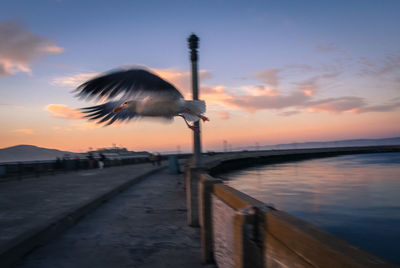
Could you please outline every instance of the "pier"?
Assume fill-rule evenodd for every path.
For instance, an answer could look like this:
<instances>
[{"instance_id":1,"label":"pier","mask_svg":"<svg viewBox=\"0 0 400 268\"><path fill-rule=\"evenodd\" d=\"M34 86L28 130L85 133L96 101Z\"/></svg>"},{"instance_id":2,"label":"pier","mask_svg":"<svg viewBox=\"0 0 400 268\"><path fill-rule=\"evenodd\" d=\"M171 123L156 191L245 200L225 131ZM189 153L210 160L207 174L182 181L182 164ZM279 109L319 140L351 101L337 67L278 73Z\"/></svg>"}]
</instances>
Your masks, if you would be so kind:
<instances>
[{"instance_id":1,"label":"pier","mask_svg":"<svg viewBox=\"0 0 400 268\"><path fill-rule=\"evenodd\" d=\"M400 151L398 146L385 147L375 147L242 152L204 156L204 168L194 168L187 162L184 175L169 173L165 161L161 167L153 166L149 163L111 167L103 169L88 169L53 175L47 175L19 180L8 180L0 183L1 206L0 211L0 267L88 267L216 267L261 267L298 265L304 267L386 267L390 264L282 211L278 211L226 185L215 176L229 170L255 164L262 164L355 153L364 153Z\"/></svg>"}]
</instances>

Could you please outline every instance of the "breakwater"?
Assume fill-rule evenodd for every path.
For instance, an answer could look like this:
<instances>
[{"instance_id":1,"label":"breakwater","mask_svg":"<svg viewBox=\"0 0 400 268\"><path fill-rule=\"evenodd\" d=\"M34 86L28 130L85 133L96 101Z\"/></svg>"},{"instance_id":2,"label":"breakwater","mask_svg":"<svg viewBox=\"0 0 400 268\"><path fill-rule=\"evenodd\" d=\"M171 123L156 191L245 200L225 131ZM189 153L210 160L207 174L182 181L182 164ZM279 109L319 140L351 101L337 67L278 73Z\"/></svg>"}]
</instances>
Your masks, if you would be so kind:
<instances>
[{"instance_id":1,"label":"breakwater","mask_svg":"<svg viewBox=\"0 0 400 268\"><path fill-rule=\"evenodd\" d=\"M252 165L265 164L350 154L386 152L400 152L400 146L384 146L382 147L362 147L274 151L254 152L244 152L237 154L210 157L205 160L205 168L192 168L189 163L185 169L188 212L188 223L193 226L200 226L202 235L202 258L205 263L216 262L221 267L292 267L296 266L305 267L390 267L391 264L344 241L318 228L283 211L276 210L253 198L224 184L222 180L215 178L218 174Z\"/></svg>"},{"instance_id":2,"label":"breakwater","mask_svg":"<svg viewBox=\"0 0 400 268\"><path fill-rule=\"evenodd\" d=\"M98 159L58 159L60 160L38 161L31 161L0 163L0 180L20 179L30 177L39 177L45 175L53 175L73 171L81 170L98 168ZM104 168L119 166L150 163L149 157L125 157L123 158L107 159L103 160ZM182 154L178 155L178 159L188 158L190 154ZM170 155L162 155L162 160L166 160Z\"/></svg>"},{"instance_id":3,"label":"breakwater","mask_svg":"<svg viewBox=\"0 0 400 268\"><path fill-rule=\"evenodd\" d=\"M52 175L69 171L98 168L98 161L95 159L91 160L87 159L59 159L61 160L45 161L30 161L6 163L0 163L0 179L11 179L15 178L19 179L33 176L37 177L50 174ZM113 159L106 159L104 165L106 167L126 165L146 163L149 159L145 157L131 157L133 158Z\"/></svg>"}]
</instances>

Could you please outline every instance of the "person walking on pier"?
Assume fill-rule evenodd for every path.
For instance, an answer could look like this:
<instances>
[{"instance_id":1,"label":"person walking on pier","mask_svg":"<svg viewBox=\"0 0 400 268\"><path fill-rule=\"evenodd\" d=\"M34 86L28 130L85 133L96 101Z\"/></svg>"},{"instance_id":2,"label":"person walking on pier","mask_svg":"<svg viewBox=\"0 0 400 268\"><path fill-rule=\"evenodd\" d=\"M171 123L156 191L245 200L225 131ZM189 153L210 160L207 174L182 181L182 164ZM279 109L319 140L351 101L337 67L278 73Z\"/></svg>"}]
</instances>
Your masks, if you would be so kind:
<instances>
[{"instance_id":1,"label":"person walking on pier","mask_svg":"<svg viewBox=\"0 0 400 268\"><path fill-rule=\"evenodd\" d=\"M161 164L162 157L161 157L160 153L157 153L156 158L157 166L160 166Z\"/></svg>"},{"instance_id":2,"label":"person walking on pier","mask_svg":"<svg viewBox=\"0 0 400 268\"><path fill-rule=\"evenodd\" d=\"M98 164L99 165L99 169L103 169L105 162L106 157L105 156L103 153L100 153L99 157L100 155L100 158Z\"/></svg>"},{"instance_id":3,"label":"person walking on pier","mask_svg":"<svg viewBox=\"0 0 400 268\"><path fill-rule=\"evenodd\" d=\"M149 160L154 167L156 163L156 156L154 154L150 154L149 159Z\"/></svg>"}]
</instances>

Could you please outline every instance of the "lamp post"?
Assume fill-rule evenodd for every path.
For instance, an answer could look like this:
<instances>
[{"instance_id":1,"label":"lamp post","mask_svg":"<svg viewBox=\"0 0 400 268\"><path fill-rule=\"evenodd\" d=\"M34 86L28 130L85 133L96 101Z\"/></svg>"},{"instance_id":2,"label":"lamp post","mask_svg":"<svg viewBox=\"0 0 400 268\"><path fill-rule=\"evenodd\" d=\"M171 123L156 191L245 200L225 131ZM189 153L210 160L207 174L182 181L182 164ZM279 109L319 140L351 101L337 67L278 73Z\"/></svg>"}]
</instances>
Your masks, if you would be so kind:
<instances>
[{"instance_id":1,"label":"lamp post","mask_svg":"<svg viewBox=\"0 0 400 268\"><path fill-rule=\"evenodd\" d=\"M192 90L193 100L198 100L198 77L197 62L198 58L197 51L199 38L195 34L191 34L191 35L188 39L189 46L191 54L192 74ZM200 127L200 120L196 122L195 121L194 125L199 130L193 132L193 145L194 163L194 167L198 168L202 166L201 155L201 150Z\"/></svg>"}]
</instances>

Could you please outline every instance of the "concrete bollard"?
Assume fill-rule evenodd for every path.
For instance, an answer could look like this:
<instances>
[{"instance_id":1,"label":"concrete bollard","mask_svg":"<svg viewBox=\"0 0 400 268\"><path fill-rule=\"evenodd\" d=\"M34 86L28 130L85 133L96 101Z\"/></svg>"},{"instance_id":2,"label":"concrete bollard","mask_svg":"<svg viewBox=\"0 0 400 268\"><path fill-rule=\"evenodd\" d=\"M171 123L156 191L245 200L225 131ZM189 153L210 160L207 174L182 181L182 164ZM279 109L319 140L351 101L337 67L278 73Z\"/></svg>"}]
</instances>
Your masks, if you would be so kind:
<instances>
[{"instance_id":1,"label":"concrete bollard","mask_svg":"<svg viewBox=\"0 0 400 268\"><path fill-rule=\"evenodd\" d=\"M169 172L173 174L177 174L181 173L180 170L179 164L177 156L173 155L168 157L168 166Z\"/></svg>"}]
</instances>

